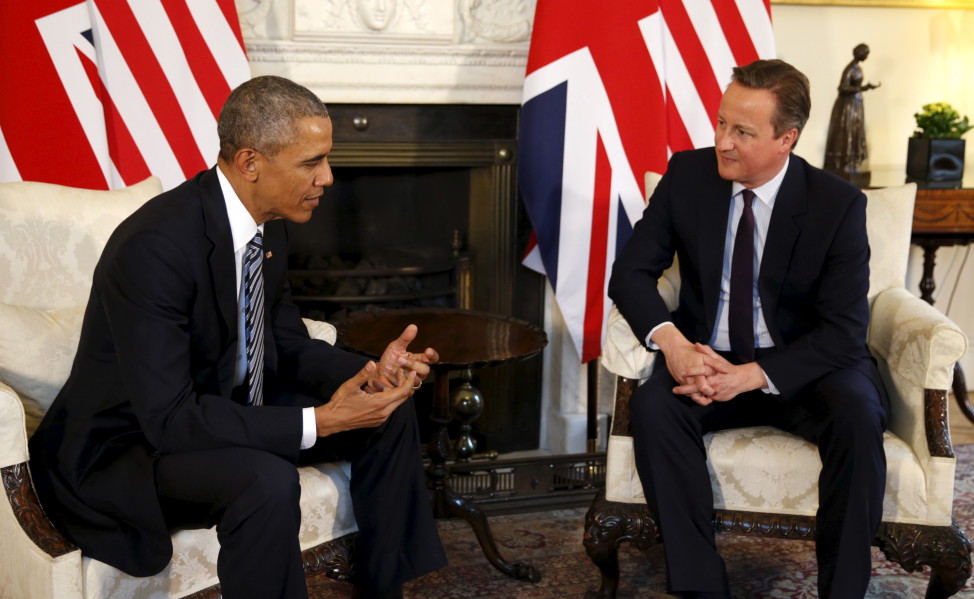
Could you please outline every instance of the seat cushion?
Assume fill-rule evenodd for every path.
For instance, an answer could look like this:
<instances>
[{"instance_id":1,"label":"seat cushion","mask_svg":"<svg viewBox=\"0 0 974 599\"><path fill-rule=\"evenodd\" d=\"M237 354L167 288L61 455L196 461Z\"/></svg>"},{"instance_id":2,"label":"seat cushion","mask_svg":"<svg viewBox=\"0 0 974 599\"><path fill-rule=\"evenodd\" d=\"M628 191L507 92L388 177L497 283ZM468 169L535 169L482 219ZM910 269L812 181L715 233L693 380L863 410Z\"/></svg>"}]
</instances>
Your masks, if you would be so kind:
<instances>
[{"instance_id":1,"label":"seat cushion","mask_svg":"<svg viewBox=\"0 0 974 599\"><path fill-rule=\"evenodd\" d=\"M816 446L798 437L771 427L762 426L728 430L706 435L704 439L716 508L723 509L814 516L818 506L818 479L821 463ZM950 524L948 510L946 524L941 518L933 520L928 512L926 479L917 457L907 444L888 431L883 437L888 471L883 513L883 521L939 525ZM606 499L628 503L646 503L634 462L631 437L612 436L609 442L606 489Z\"/></svg>"},{"instance_id":2,"label":"seat cushion","mask_svg":"<svg viewBox=\"0 0 974 599\"><path fill-rule=\"evenodd\" d=\"M167 568L155 576L142 578L129 576L104 563L86 557L83 561L85 592L86 599L104 599L124 597L128 599L164 599L184 597L218 583L216 568L219 546L215 527L204 530L182 530L173 535L174 556ZM301 497L300 502L302 517L300 543L302 550L307 549L356 531L349 490L350 467L348 463L328 463L300 468Z\"/></svg>"}]
</instances>

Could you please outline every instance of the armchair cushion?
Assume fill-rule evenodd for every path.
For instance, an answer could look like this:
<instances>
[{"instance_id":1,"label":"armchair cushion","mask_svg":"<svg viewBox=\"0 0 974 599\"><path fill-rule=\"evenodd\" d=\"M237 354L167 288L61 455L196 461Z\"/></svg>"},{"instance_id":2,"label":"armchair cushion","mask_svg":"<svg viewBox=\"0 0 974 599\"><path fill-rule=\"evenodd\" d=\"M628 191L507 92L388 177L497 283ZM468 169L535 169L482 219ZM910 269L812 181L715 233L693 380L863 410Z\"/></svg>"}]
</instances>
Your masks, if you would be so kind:
<instances>
[{"instance_id":1,"label":"armchair cushion","mask_svg":"<svg viewBox=\"0 0 974 599\"><path fill-rule=\"evenodd\" d=\"M142 578L129 576L104 563L87 557L83 558L85 597L98 598L124 597L130 599L150 599L188 596L217 583L216 565L219 546L215 527L203 530L183 530L173 534L173 558L168 566L156 576ZM319 464L298 468L301 491L300 507L302 516L299 538L301 549L305 550L356 531L348 487L351 468L347 462Z\"/></svg>"},{"instance_id":2,"label":"armchair cushion","mask_svg":"<svg viewBox=\"0 0 974 599\"><path fill-rule=\"evenodd\" d=\"M43 310L0 303L0 322L5 323L0 329L0 379L17 392L23 402L28 421L28 436L33 432L43 414L49 407L69 374L78 343L84 311L82 307Z\"/></svg>"},{"instance_id":3,"label":"armchair cushion","mask_svg":"<svg viewBox=\"0 0 974 599\"><path fill-rule=\"evenodd\" d=\"M704 439L716 509L720 509L814 516L818 506L818 476L822 465L816 446L798 437L771 427L762 426L728 430L706 435ZM949 509L945 521L931 521L928 517L927 479L917 457L908 445L891 433L885 433L884 442L888 465L887 483L883 514L883 521L950 525ZM626 503L645 503L645 498L632 455L632 437L614 435L610 441L608 471L606 485L606 499Z\"/></svg>"}]
</instances>

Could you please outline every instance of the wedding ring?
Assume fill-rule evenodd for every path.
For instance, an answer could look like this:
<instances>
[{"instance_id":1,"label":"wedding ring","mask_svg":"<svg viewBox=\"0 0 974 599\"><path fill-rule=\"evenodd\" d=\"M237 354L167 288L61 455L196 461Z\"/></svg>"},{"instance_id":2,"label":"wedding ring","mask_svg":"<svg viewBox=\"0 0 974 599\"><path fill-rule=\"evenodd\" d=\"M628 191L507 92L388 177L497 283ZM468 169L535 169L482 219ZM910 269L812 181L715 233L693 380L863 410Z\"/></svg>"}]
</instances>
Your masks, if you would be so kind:
<instances>
[{"instance_id":1,"label":"wedding ring","mask_svg":"<svg viewBox=\"0 0 974 599\"><path fill-rule=\"evenodd\" d=\"M412 390L418 390L422 385L423 384L421 380L417 385L412 387Z\"/></svg>"}]
</instances>

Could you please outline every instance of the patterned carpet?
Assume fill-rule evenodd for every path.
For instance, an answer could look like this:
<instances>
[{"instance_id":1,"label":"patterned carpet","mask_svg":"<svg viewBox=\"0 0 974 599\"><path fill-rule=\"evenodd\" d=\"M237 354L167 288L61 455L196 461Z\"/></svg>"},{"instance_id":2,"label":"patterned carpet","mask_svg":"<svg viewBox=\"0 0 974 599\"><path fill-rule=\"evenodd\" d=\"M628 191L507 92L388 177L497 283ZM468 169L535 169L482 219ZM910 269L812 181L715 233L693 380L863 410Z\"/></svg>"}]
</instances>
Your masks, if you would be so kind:
<instances>
[{"instance_id":1,"label":"patterned carpet","mask_svg":"<svg viewBox=\"0 0 974 599\"><path fill-rule=\"evenodd\" d=\"M449 559L449 566L406 585L403 595L408 599L470 599L493 598L516 599L582 599L589 588L598 588L599 570L588 560L581 542L585 508L532 513L491 517L491 527L501 553L509 562L522 561L534 566L542 573L542 580L535 584L513 580L502 574L488 563L467 524L456 520L440 521L439 528ZM816 597L814 547L811 542L755 539L719 535L718 544L726 562L734 599L810 599ZM621 580L618 599L651 599L665 596L665 577L660 546L641 552L625 544L620 552ZM924 596L929 572L909 574L893 563L888 562L879 550L873 549L873 575L867 597L871 599L900 599ZM970 536L974 533L974 445L955 446L958 463L954 509L955 522ZM308 582L311 599L348 598L350 586L321 578ZM954 597L961 599L974 599L974 586L970 584Z\"/></svg>"}]
</instances>

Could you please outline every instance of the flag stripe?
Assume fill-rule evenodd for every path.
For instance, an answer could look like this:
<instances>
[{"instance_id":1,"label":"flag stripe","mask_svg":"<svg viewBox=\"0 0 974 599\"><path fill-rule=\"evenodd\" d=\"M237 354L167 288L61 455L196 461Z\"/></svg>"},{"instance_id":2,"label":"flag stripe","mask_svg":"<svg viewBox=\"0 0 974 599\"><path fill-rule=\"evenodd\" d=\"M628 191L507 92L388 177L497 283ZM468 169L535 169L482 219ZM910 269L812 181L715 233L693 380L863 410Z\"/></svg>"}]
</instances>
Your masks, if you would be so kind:
<instances>
[{"instance_id":1,"label":"flag stripe","mask_svg":"<svg viewBox=\"0 0 974 599\"><path fill-rule=\"evenodd\" d=\"M759 58L771 58L775 56L775 45L771 17L770 0L736 0L736 6L748 32Z\"/></svg>"},{"instance_id":2,"label":"flag stripe","mask_svg":"<svg viewBox=\"0 0 974 599\"><path fill-rule=\"evenodd\" d=\"M686 72L704 108L704 116L713 124L716 111L722 94L722 90L711 67L709 59L693 27L683 3L678 0L665 0L663 14L677 51L686 67Z\"/></svg>"},{"instance_id":3,"label":"flag stripe","mask_svg":"<svg viewBox=\"0 0 974 599\"><path fill-rule=\"evenodd\" d=\"M96 12L94 25L98 32L97 39L101 61L99 70L109 94L123 100L116 103L119 111L144 159L153 173L172 186L186 179L183 169L176 157L176 149L170 146L162 129L162 124L157 119L113 37L112 32L101 18L100 13Z\"/></svg>"},{"instance_id":4,"label":"flag stripe","mask_svg":"<svg viewBox=\"0 0 974 599\"><path fill-rule=\"evenodd\" d=\"M95 92L88 83L88 78L79 59L79 52L95 61L95 49L73 24L89 17L85 4L78 4L35 20L35 24L44 42L49 58L53 65L60 84L67 95L72 109L78 115L87 143L92 150L102 178L98 185L107 186L111 180L104 115ZM30 112L20 116L25 119ZM84 178L90 184L91 178Z\"/></svg>"},{"instance_id":5,"label":"flag stripe","mask_svg":"<svg viewBox=\"0 0 974 599\"><path fill-rule=\"evenodd\" d=\"M124 185L151 172L160 177L168 190L211 164L218 152L217 117L230 90L251 77L233 0L34 0L6 6L0 25L0 50L17 60L0 61L0 87L25 90L17 94L0 94L0 125L5 135L6 155L0 155L0 179L5 180L23 179L102 189ZM69 165L54 170L49 167L52 146L73 157Z\"/></svg>"},{"instance_id":6,"label":"flag stripe","mask_svg":"<svg viewBox=\"0 0 974 599\"><path fill-rule=\"evenodd\" d=\"M226 81L231 83L231 88L237 84L250 78L250 68L243 49L242 35L234 7L234 0L211 0L204 2L193 0L188 5L197 29L201 34L208 49L215 59Z\"/></svg>"},{"instance_id":7,"label":"flag stripe","mask_svg":"<svg viewBox=\"0 0 974 599\"><path fill-rule=\"evenodd\" d=\"M601 352L601 344L605 298L606 272L606 264L610 224L609 217L611 202L611 169L604 145L600 136L597 143L595 174L591 219L591 234L589 242L591 252L588 264L587 289L585 309L583 345L581 361L585 363L599 356Z\"/></svg>"},{"instance_id":8,"label":"flag stripe","mask_svg":"<svg viewBox=\"0 0 974 599\"><path fill-rule=\"evenodd\" d=\"M190 177L200 170L200 164L207 164L198 149L190 127L179 107L179 101L145 35L129 6L123 0L97 1L96 5L106 26L111 32L156 120L160 125L169 146L173 148L176 159L179 163L185 178Z\"/></svg>"},{"instance_id":9,"label":"flag stripe","mask_svg":"<svg viewBox=\"0 0 974 599\"><path fill-rule=\"evenodd\" d=\"M100 78L95 64L79 51L79 57L92 86L102 103L106 122L108 152L122 185L129 185L143 180L151 174L108 92Z\"/></svg>"},{"instance_id":10,"label":"flag stripe","mask_svg":"<svg viewBox=\"0 0 974 599\"><path fill-rule=\"evenodd\" d=\"M723 29L717 13L710 2L700 2L687 5L686 10L696 36L703 47L718 87L722 93L729 81L733 67L737 65L729 40L722 34Z\"/></svg>"},{"instance_id":11,"label":"flag stripe","mask_svg":"<svg viewBox=\"0 0 974 599\"><path fill-rule=\"evenodd\" d=\"M189 68L192 72L196 84L204 97L214 119L218 117L224 100L229 94L231 90L213 55L209 52L205 41L186 6L181 0L163 0L162 5L168 18L173 24L174 31L184 52Z\"/></svg>"},{"instance_id":12,"label":"flag stripe","mask_svg":"<svg viewBox=\"0 0 974 599\"><path fill-rule=\"evenodd\" d=\"M190 133L201 155L214 143L215 116L195 77L189 58L195 54L209 55L204 48L189 47L183 44L187 35L180 36L176 31L180 24L171 20L160 0L127 0L134 16L140 27L165 78L162 84L170 88L175 98L180 113L186 121ZM226 88L223 98L230 92ZM194 59L197 63L202 59Z\"/></svg>"},{"instance_id":13,"label":"flag stripe","mask_svg":"<svg viewBox=\"0 0 974 599\"><path fill-rule=\"evenodd\" d=\"M233 34L237 41L241 53L245 53L245 45L234 0L217 0L217 4L226 22L231 29Z\"/></svg>"},{"instance_id":14,"label":"flag stripe","mask_svg":"<svg viewBox=\"0 0 974 599\"><path fill-rule=\"evenodd\" d=\"M725 0L715 0L712 4L722 30L732 52L734 63L738 65L748 64L759 58L759 53L755 47L741 14L733 5Z\"/></svg>"}]
</instances>

